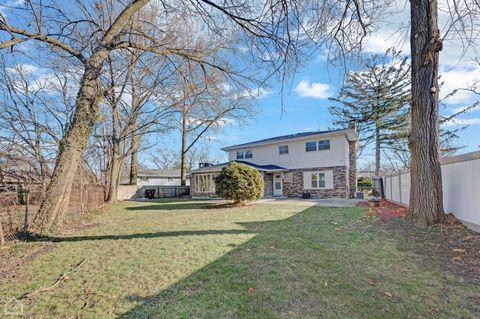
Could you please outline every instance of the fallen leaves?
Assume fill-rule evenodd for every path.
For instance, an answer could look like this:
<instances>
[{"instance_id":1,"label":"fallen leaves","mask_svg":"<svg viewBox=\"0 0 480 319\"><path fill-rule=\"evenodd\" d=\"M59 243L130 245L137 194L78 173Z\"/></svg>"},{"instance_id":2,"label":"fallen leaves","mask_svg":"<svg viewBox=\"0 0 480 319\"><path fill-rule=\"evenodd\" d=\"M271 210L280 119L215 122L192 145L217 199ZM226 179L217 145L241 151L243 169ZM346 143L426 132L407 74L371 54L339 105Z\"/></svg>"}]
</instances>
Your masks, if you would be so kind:
<instances>
[{"instance_id":1,"label":"fallen leaves","mask_svg":"<svg viewBox=\"0 0 480 319\"><path fill-rule=\"evenodd\" d=\"M454 248L452 251L455 253L462 253L462 254L466 252L466 249L462 248Z\"/></svg>"},{"instance_id":2,"label":"fallen leaves","mask_svg":"<svg viewBox=\"0 0 480 319\"><path fill-rule=\"evenodd\" d=\"M458 262L462 261L462 258L460 256L456 256L452 258L453 263L454 262Z\"/></svg>"},{"instance_id":3,"label":"fallen leaves","mask_svg":"<svg viewBox=\"0 0 480 319\"><path fill-rule=\"evenodd\" d=\"M368 280L368 285L374 286L375 284L376 286L376 282L372 280Z\"/></svg>"},{"instance_id":4,"label":"fallen leaves","mask_svg":"<svg viewBox=\"0 0 480 319\"><path fill-rule=\"evenodd\" d=\"M389 297L392 298L393 296L390 292L386 291L385 290L384 294Z\"/></svg>"},{"instance_id":5,"label":"fallen leaves","mask_svg":"<svg viewBox=\"0 0 480 319\"><path fill-rule=\"evenodd\" d=\"M254 288L250 287L249 287L247 291L248 294L250 295L254 293Z\"/></svg>"}]
</instances>

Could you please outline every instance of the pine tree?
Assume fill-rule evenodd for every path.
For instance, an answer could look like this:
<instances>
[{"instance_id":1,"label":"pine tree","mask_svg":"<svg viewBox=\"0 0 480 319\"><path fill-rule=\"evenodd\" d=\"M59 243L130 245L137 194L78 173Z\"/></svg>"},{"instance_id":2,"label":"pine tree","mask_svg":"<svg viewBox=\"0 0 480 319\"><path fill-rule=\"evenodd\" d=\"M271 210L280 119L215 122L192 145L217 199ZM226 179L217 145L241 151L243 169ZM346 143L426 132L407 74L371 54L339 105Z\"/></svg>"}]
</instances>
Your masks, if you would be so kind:
<instances>
[{"instance_id":1,"label":"pine tree","mask_svg":"<svg viewBox=\"0 0 480 319\"><path fill-rule=\"evenodd\" d=\"M392 48L383 55L373 55L362 64L363 71L357 72L350 72L347 76L346 81L337 97L329 99L341 104L328 108L334 119L333 124L345 127L351 121L356 121L360 142L360 154L368 146L374 143L375 155L375 174L380 175L381 159L381 149L400 150L404 149L409 126L410 68L406 57L401 59L401 53Z\"/></svg>"}]
</instances>

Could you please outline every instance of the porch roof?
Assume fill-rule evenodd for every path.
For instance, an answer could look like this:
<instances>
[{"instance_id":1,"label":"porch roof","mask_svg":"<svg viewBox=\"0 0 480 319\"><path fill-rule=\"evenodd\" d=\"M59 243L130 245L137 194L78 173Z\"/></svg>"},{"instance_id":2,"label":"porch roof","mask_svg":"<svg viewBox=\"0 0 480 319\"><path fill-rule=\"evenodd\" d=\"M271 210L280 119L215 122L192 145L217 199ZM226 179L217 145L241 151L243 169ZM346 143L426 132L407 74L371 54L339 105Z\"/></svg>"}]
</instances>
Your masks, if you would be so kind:
<instances>
[{"instance_id":1,"label":"porch roof","mask_svg":"<svg viewBox=\"0 0 480 319\"><path fill-rule=\"evenodd\" d=\"M288 170L286 168L271 164L267 165L259 165L245 161L235 160L231 162L235 162L240 163L246 165L247 165L256 169L259 171L266 172L279 172ZM223 163L191 170L190 173L200 173L215 172L220 171L223 167L227 166L230 162L225 162Z\"/></svg>"}]
</instances>

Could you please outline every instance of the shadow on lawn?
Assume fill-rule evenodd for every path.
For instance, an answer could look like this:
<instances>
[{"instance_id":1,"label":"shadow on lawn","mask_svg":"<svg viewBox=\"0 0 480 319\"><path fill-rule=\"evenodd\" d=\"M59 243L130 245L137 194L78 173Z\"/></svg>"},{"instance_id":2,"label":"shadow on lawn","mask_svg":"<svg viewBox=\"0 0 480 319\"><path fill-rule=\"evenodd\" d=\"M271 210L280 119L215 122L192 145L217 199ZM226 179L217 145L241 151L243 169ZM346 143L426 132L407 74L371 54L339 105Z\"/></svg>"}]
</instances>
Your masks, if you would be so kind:
<instances>
[{"instance_id":1,"label":"shadow on lawn","mask_svg":"<svg viewBox=\"0 0 480 319\"><path fill-rule=\"evenodd\" d=\"M227 208L233 205L227 203L221 202L216 203L208 202L207 203L203 202L177 202L179 201L173 202L167 201L165 202L148 202L151 204L140 206L136 206L126 207L125 210L138 211L161 210L178 210L201 209L214 209Z\"/></svg>"},{"instance_id":2,"label":"shadow on lawn","mask_svg":"<svg viewBox=\"0 0 480 319\"><path fill-rule=\"evenodd\" d=\"M306 252L319 244L318 232L334 226L328 221L335 220L340 223L347 221L346 214L340 209L329 209L329 213L320 223L318 219L318 208L309 208L288 218L281 220L239 223L251 233L256 233L255 237L209 264L197 270L192 274L157 294L146 296L133 295L126 297L127 301L139 304L126 313L118 314L118 318L274 318L293 310L298 315L306 315L306 306L300 302L310 303L308 291L318 285L313 278L317 277L318 266L310 265L308 273L298 269L305 268L308 259L316 263L318 256L308 257ZM289 281L291 274L297 271L305 273L299 273L293 286ZM328 243L320 243L320 249ZM249 293L252 286L255 292ZM362 213L358 210L354 215ZM300 284L303 288L297 289ZM301 295L308 296L303 299Z\"/></svg>"},{"instance_id":3,"label":"shadow on lawn","mask_svg":"<svg viewBox=\"0 0 480 319\"><path fill-rule=\"evenodd\" d=\"M284 318L351 317L406 317L414 313L416 317L474 317L478 310L473 305L477 303L472 298L477 286L465 286L441 273L441 267L434 263L428 268L421 267L421 259L426 257L409 250L409 259L397 248L391 234L371 227L370 220L363 219L365 211L358 209L312 207L283 220L239 223L256 236L209 264L195 271L166 289L150 296L130 295L125 300L137 305L124 314L117 314L118 318ZM403 271L392 271L392 265ZM451 300L446 305L442 300Z\"/></svg>"},{"instance_id":4,"label":"shadow on lawn","mask_svg":"<svg viewBox=\"0 0 480 319\"><path fill-rule=\"evenodd\" d=\"M127 234L121 235L100 235L84 236L62 237L37 237L33 240L40 241L63 242L93 241L98 240L125 240L143 238L156 238L165 237L188 236L213 235L243 234L247 234L252 232L247 230L235 229L231 229L227 230L192 230L164 232L148 233Z\"/></svg>"}]
</instances>

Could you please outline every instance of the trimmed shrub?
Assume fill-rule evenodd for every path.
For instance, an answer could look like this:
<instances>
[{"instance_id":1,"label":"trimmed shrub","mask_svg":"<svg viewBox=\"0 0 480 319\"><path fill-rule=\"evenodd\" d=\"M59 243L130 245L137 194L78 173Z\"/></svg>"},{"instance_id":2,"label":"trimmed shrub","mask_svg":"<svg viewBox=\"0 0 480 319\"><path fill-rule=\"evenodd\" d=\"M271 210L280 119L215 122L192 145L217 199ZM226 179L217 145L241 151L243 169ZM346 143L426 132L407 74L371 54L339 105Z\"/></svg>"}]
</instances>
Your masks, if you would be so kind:
<instances>
[{"instance_id":1,"label":"trimmed shrub","mask_svg":"<svg viewBox=\"0 0 480 319\"><path fill-rule=\"evenodd\" d=\"M247 165L233 162L222 169L218 176L215 177L216 194L220 197L234 201L234 204L242 204L246 201L259 199L263 195L264 189L264 182L260 173L255 169Z\"/></svg>"}]
</instances>

